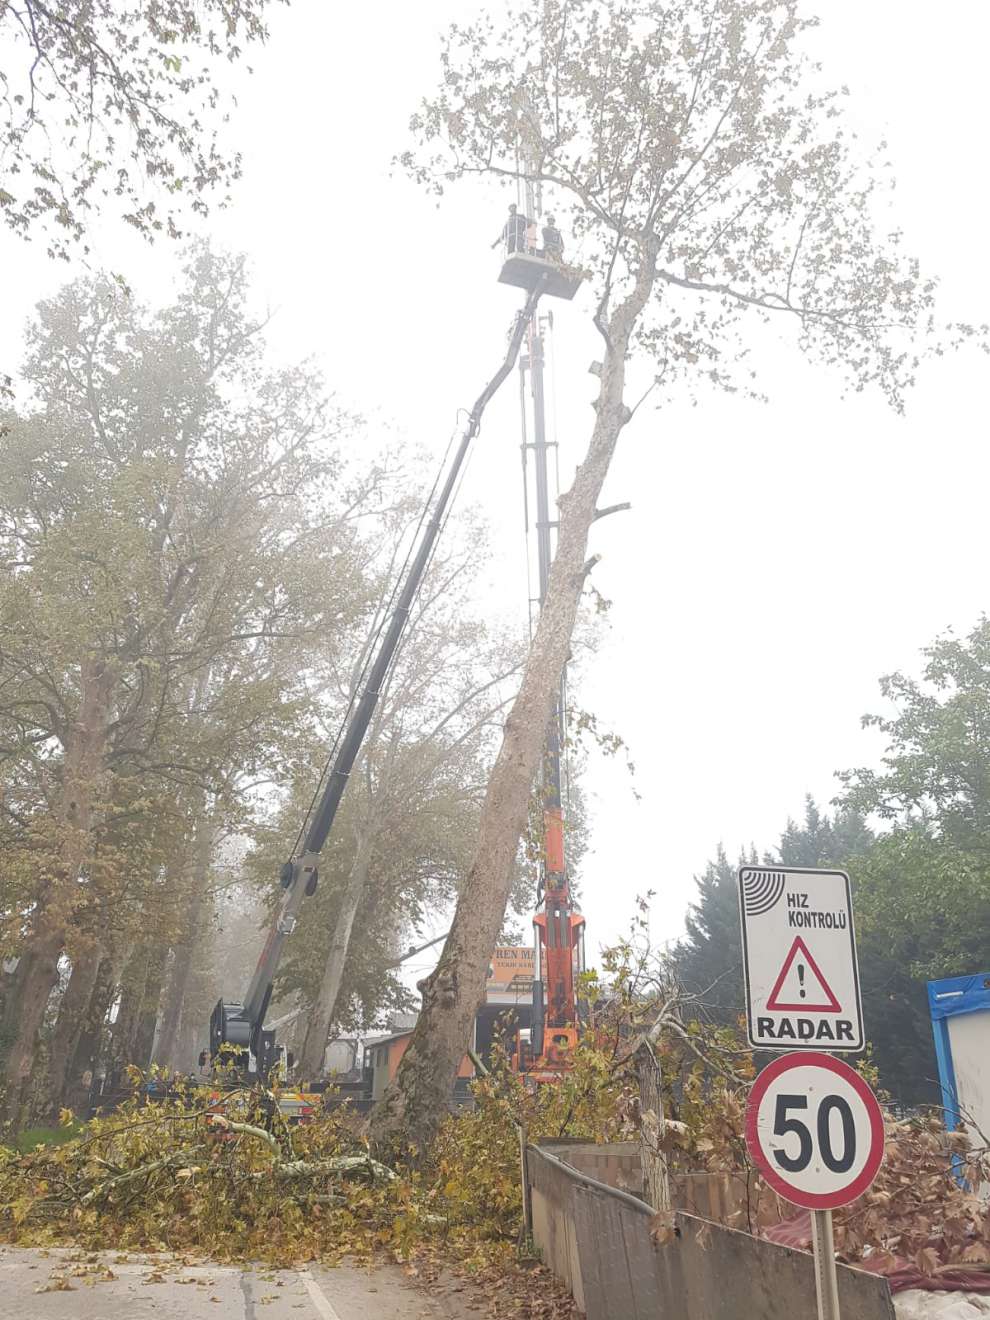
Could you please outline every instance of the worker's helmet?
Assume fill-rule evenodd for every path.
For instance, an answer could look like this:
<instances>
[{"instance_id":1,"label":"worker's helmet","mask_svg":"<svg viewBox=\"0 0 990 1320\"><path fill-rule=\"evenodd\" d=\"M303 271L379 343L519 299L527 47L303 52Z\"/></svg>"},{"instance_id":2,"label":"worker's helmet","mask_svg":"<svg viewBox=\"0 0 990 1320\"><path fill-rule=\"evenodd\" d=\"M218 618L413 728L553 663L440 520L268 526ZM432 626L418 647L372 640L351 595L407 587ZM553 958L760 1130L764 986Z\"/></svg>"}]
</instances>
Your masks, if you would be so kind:
<instances>
[{"instance_id":1,"label":"worker's helmet","mask_svg":"<svg viewBox=\"0 0 990 1320\"><path fill-rule=\"evenodd\" d=\"M509 205L509 210L510 214L516 213L517 209L517 205L513 203Z\"/></svg>"}]
</instances>

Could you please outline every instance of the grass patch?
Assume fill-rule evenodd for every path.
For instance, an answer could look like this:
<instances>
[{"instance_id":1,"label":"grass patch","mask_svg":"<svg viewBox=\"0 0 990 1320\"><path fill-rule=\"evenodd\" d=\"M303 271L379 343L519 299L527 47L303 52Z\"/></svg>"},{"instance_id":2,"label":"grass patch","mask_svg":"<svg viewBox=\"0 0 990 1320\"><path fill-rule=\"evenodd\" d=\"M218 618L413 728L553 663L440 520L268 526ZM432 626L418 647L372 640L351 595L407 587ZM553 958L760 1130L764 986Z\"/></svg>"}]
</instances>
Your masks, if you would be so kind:
<instances>
[{"instance_id":1,"label":"grass patch","mask_svg":"<svg viewBox=\"0 0 990 1320\"><path fill-rule=\"evenodd\" d=\"M43 1146L58 1146L66 1143L81 1135L84 1125L80 1122L74 1121L68 1125L55 1127L38 1127L26 1129L7 1143L9 1148L24 1154Z\"/></svg>"}]
</instances>

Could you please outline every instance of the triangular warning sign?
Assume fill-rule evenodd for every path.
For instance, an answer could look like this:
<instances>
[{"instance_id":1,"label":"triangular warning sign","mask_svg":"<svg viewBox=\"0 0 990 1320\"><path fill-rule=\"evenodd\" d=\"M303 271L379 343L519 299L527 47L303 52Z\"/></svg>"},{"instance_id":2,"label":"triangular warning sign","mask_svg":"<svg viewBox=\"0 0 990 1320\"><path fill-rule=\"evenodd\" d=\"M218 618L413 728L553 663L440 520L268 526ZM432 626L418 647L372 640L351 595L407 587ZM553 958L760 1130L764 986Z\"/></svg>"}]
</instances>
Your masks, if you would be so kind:
<instances>
[{"instance_id":1,"label":"triangular warning sign","mask_svg":"<svg viewBox=\"0 0 990 1320\"><path fill-rule=\"evenodd\" d=\"M808 1011L832 1013L841 1013L841 1007L802 938L796 937L766 1003L767 1010L780 1011Z\"/></svg>"}]
</instances>

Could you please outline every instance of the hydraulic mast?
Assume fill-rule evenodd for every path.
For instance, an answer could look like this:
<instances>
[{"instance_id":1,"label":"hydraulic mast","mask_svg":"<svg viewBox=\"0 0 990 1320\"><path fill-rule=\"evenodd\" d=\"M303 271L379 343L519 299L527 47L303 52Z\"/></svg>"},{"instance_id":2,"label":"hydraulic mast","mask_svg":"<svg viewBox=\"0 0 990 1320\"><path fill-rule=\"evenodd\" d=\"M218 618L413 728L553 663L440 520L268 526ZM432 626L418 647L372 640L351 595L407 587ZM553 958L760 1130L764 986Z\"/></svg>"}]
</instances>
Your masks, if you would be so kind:
<instances>
[{"instance_id":1,"label":"hydraulic mast","mask_svg":"<svg viewBox=\"0 0 990 1320\"><path fill-rule=\"evenodd\" d=\"M552 1075L566 1065L566 1052L577 1044L579 1029L577 974L583 967L584 919L574 907L566 864L562 785L562 742L564 723L564 683L562 674L547 735L541 783L543 842L537 903L543 906L534 918L536 961L534 980L531 1075ZM528 326L528 351L520 358L521 388L523 407L523 475L528 495L528 456L533 455L538 606L542 609L547 593L553 549L553 530L556 524L550 517L550 450L556 446L547 441L544 375L545 361L545 324L552 326L552 317L543 318L534 309ZM527 176L525 180L525 216L537 222L543 211L540 191ZM532 443L526 437L527 376L533 423Z\"/></svg>"}]
</instances>

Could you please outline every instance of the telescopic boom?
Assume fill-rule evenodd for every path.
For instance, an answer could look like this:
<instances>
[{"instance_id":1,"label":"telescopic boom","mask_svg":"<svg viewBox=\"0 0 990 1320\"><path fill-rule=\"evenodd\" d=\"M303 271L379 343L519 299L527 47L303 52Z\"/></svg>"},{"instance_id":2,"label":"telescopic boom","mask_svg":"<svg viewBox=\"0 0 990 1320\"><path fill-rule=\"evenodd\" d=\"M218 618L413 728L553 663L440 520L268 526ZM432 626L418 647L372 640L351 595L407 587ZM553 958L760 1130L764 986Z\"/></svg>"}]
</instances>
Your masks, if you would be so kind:
<instances>
[{"instance_id":1,"label":"telescopic boom","mask_svg":"<svg viewBox=\"0 0 990 1320\"><path fill-rule=\"evenodd\" d=\"M327 781L307 830L301 852L283 865L281 878L284 894L242 1004L220 1000L212 1011L210 1027L210 1054L215 1058L224 1044L240 1052L250 1051L246 1061L251 1068L251 1055L258 1073L267 1074L278 1057L273 1032L262 1030L284 944L294 929L304 897L314 894L317 884L319 855L331 830L350 775L362 745L439 534L470 444L478 432L486 406L512 370L525 334L548 278L542 274L530 291L524 307L516 316L504 360L473 406L446 477L421 536L393 610L380 637L362 694L348 717Z\"/></svg>"}]
</instances>

